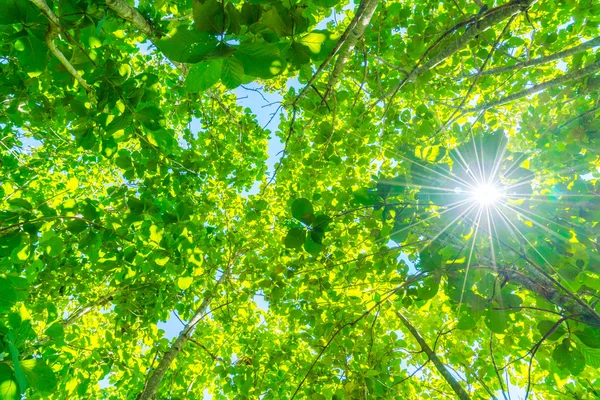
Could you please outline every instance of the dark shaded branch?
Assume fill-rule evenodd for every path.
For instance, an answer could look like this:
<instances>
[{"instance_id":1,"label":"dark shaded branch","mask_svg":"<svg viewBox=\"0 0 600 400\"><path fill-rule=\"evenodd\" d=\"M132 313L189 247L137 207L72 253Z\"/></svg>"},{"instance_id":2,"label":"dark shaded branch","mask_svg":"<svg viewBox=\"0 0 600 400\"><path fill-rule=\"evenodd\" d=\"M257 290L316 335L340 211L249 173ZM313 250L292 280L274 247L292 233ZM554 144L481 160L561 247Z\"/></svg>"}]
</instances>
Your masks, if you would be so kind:
<instances>
[{"instance_id":1,"label":"dark shaded branch","mask_svg":"<svg viewBox=\"0 0 600 400\"><path fill-rule=\"evenodd\" d=\"M586 307L567 294L562 294L556 287L555 283L542 274L534 270L528 271L534 276L530 277L510 269L498 271L500 275L526 289L539 295L557 306L573 315L579 315L582 322L595 326L600 325L600 319L597 313L590 311L590 307Z\"/></svg>"}]
</instances>

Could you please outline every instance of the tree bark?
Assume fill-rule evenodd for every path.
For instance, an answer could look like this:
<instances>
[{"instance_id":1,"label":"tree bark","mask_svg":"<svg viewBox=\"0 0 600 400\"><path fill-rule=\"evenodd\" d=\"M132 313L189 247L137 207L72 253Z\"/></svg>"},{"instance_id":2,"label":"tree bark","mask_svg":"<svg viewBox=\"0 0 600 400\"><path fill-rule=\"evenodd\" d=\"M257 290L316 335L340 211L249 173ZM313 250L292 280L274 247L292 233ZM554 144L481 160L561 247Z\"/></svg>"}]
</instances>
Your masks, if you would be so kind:
<instances>
[{"instance_id":1,"label":"tree bark","mask_svg":"<svg viewBox=\"0 0 600 400\"><path fill-rule=\"evenodd\" d=\"M459 399L464 400L470 400L470 396L468 394L462 387L456 379L445 366L421 336L414 326L410 322L406 317L398 311L394 311L403 324L410 332L419 344L428 357L433 363L438 371L454 391Z\"/></svg>"},{"instance_id":2,"label":"tree bark","mask_svg":"<svg viewBox=\"0 0 600 400\"><path fill-rule=\"evenodd\" d=\"M215 296L211 293L205 296L201 304L190 321L188 322L171 347L164 355L159 364L147 381L142 393L139 395L138 400L147 400L154 399L156 393L165 374L174 360L193 333L196 325L206 314L206 310ZM213 290L215 290L226 280L229 273L229 267L221 276Z\"/></svg>"},{"instance_id":3,"label":"tree bark","mask_svg":"<svg viewBox=\"0 0 600 400\"><path fill-rule=\"evenodd\" d=\"M343 71L358 41L364 34L366 28L369 24L371 19L380 0L365 0L361 5L362 11L355 26L350 32L348 37L339 53L336 63L330 75L326 91L325 91L324 99L330 94Z\"/></svg>"}]
</instances>

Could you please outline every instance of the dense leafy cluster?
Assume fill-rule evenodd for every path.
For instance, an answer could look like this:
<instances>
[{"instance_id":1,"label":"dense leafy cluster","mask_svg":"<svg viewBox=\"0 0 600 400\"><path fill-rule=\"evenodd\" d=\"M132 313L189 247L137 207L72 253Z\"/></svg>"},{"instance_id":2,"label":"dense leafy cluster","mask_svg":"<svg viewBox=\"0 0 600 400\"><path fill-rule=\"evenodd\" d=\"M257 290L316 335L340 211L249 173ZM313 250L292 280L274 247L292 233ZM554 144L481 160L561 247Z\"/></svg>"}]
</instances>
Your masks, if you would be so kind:
<instances>
[{"instance_id":1,"label":"dense leafy cluster","mask_svg":"<svg viewBox=\"0 0 600 400\"><path fill-rule=\"evenodd\" d=\"M392 398L557 398L590 399L600 397L600 121L600 2L563 0L428 1L349 0L158 0L0 0L0 399L73 399L290 398L333 399ZM281 97L273 115L281 122L270 131L260 124L259 109L240 106L239 89L249 84L252 90ZM484 183L499 187L501 201L478 205L471 193ZM159 326L164 321L181 325L181 334L170 340ZM279 138L282 148L271 170L268 150Z\"/></svg>"}]
</instances>

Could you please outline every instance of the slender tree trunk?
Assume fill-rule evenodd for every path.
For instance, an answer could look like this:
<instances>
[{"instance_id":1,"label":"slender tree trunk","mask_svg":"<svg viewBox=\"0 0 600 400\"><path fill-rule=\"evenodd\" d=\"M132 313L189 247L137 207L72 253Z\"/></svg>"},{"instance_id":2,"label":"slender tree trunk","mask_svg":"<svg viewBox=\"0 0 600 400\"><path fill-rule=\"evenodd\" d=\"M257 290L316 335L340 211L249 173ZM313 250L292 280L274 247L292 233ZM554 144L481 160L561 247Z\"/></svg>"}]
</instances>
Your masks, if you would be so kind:
<instances>
[{"instance_id":1,"label":"slender tree trunk","mask_svg":"<svg viewBox=\"0 0 600 400\"><path fill-rule=\"evenodd\" d=\"M396 314L403 324L410 332L435 366L438 371L454 391L459 399L464 400L470 400L470 396L468 394L454 377L424 340L416 329L407 318L398 311L395 311Z\"/></svg>"},{"instance_id":2,"label":"slender tree trunk","mask_svg":"<svg viewBox=\"0 0 600 400\"><path fill-rule=\"evenodd\" d=\"M328 94L332 91L343 70L354 50L357 42L364 34L366 28L369 24L371 19L380 0L366 0L361 3L361 10L360 15L354 29L351 30L347 40L345 42L339 53L336 63L330 75L328 84L325 93L324 98L327 98Z\"/></svg>"},{"instance_id":3,"label":"slender tree trunk","mask_svg":"<svg viewBox=\"0 0 600 400\"><path fill-rule=\"evenodd\" d=\"M208 293L204 298L201 304L190 321L188 322L171 347L164 355L160 362L147 381L143 391L138 398L138 400L148 400L153 399L157 391L164 376L172 363L183 347L192 335L197 324L206 314L207 309L214 297L213 293ZM229 273L229 267L221 276L217 282L214 291L226 280Z\"/></svg>"}]
</instances>

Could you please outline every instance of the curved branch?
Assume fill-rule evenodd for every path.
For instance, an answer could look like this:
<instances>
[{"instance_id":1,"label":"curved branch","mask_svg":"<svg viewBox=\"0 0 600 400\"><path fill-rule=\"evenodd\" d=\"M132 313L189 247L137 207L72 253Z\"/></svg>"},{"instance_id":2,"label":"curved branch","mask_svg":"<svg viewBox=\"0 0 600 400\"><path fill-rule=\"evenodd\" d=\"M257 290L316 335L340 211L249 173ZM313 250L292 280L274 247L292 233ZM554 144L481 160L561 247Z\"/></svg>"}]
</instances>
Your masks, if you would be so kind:
<instances>
[{"instance_id":1,"label":"curved branch","mask_svg":"<svg viewBox=\"0 0 600 400\"><path fill-rule=\"evenodd\" d=\"M347 28L341 36L336 44L329 54L317 69L307 83L302 89L292 104L292 107L295 107L300 100L301 100L308 90L314 83L324 68L328 65L338 52L344 45L355 28L362 14L362 7L359 6L359 8L357 12Z\"/></svg>"},{"instance_id":2,"label":"curved branch","mask_svg":"<svg viewBox=\"0 0 600 400\"><path fill-rule=\"evenodd\" d=\"M45 38L47 46L53 54L56 57L69 73L88 93L91 92L91 88L78 72L74 68L59 49L54 42L54 40L62 30L59 20L55 13L50 9L45 0L30 0L46 17L49 21L48 28Z\"/></svg>"},{"instance_id":3,"label":"curved branch","mask_svg":"<svg viewBox=\"0 0 600 400\"><path fill-rule=\"evenodd\" d=\"M465 110L465 112L477 112L486 110L490 108L505 104L513 101L539 92L548 88L566 83L575 80L579 79L600 71L600 61L596 61L586 67L573 71L562 76L533 86L530 88L513 94L500 99Z\"/></svg>"},{"instance_id":4,"label":"curved branch","mask_svg":"<svg viewBox=\"0 0 600 400\"><path fill-rule=\"evenodd\" d=\"M410 332L419 344L428 357L433 363L438 371L452 388L460 400L470 400L470 396L468 394L454 377L448 370L438 357L421 336L414 326L410 322L406 317L398 311L394 311L403 324Z\"/></svg>"}]
</instances>

